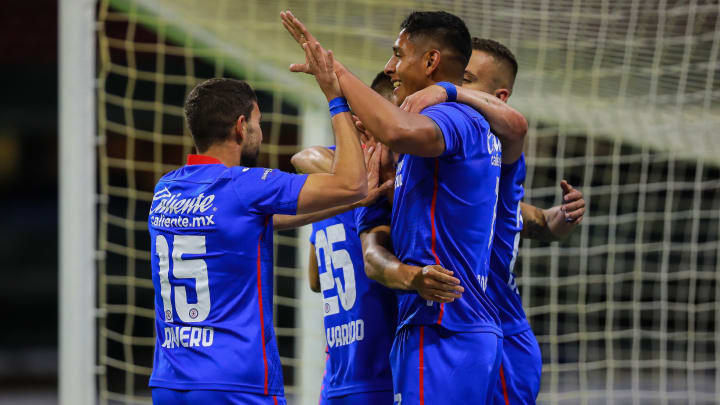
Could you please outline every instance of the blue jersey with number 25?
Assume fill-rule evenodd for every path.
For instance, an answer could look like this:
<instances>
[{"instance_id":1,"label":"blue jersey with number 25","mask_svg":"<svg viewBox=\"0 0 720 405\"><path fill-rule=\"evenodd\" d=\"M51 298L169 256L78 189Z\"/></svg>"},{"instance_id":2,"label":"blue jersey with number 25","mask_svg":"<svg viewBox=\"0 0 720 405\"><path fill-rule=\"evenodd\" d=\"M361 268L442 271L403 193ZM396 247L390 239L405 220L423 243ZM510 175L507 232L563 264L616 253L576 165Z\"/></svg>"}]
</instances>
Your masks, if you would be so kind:
<instances>
[{"instance_id":1,"label":"blue jersey with number 25","mask_svg":"<svg viewBox=\"0 0 720 405\"><path fill-rule=\"evenodd\" d=\"M190 155L188 165L164 175L156 186L149 216L152 277L154 287L157 338L150 386L184 390L215 390L238 391L267 395L283 395L282 371L272 323L273 275L273 237L272 214L296 214L298 196L307 176L289 174L276 170L257 168L227 167L211 157Z\"/></svg>"},{"instance_id":2,"label":"blue jersey with number 25","mask_svg":"<svg viewBox=\"0 0 720 405\"><path fill-rule=\"evenodd\" d=\"M350 211L313 224L310 241L315 246L321 290L326 342L329 356L326 366L324 397L330 398L371 391L393 391L389 357L397 320L397 305L393 291L368 278L365 273L362 249L356 226L354 212Z\"/></svg>"}]
</instances>

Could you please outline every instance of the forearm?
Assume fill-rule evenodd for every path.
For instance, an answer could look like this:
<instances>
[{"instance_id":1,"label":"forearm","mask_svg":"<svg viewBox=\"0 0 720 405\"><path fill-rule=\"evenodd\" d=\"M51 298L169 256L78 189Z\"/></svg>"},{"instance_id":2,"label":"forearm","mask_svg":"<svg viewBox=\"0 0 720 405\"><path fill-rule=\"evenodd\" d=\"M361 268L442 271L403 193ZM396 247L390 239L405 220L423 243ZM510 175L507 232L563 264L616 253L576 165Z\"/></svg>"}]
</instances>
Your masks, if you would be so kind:
<instances>
[{"instance_id":1,"label":"forearm","mask_svg":"<svg viewBox=\"0 0 720 405\"><path fill-rule=\"evenodd\" d=\"M526 134L528 129L528 123L522 114L498 98L490 94L478 90L474 90L462 87L457 87L457 101L461 103L469 105L481 113L488 122L493 130L493 133L501 139L512 141L522 140Z\"/></svg>"},{"instance_id":2,"label":"forearm","mask_svg":"<svg viewBox=\"0 0 720 405\"><path fill-rule=\"evenodd\" d=\"M321 288L319 278L319 272L318 265L315 248L314 244L310 243L309 260L308 269L309 283L310 289L314 292L320 292Z\"/></svg>"},{"instance_id":3,"label":"forearm","mask_svg":"<svg viewBox=\"0 0 720 405\"><path fill-rule=\"evenodd\" d=\"M355 203L351 204L347 204L322 210L310 213L297 215L281 215L279 214L273 215L273 228L276 230L282 230L296 228L323 220L346 212L356 207Z\"/></svg>"},{"instance_id":4,"label":"forearm","mask_svg":"<svg viewBox=\"0 0 720 405\"><path fill-rule=\"evenodd\" d=\"M331 120L336 143L336 151L334 155L334 160L332 165L333 173L336 178L339 187L347 189L354 192L361 192L363 198L367 193L366 169L362 149L350 112L343 112L333 116Z\"/></svg>"},{"instance_id":5,"label":"forearm","mask_svg":"<svg viewBox=\"0 0 720 405\"><path fill-rule=\"evenodd\" d=\"M511 164L518 160L522 153L524 143L524 139L528 129L528 125L526 120L523 115L498 98L490 94L481 91L458 87L458 102L469 105L481 113L488 122L493 132L498 138L502 145L502 159L504 164Z\"/></svg>"},{"instance_id":6,"label":"forearm","mask_svg":"<svg viewBox=\"0 0 720 405\"><path fill-rule=\"evenodd\" d=\"M412 290L412 281L414 277L413 267L404 265L392 252L392 248L389 234L385 231L374 231L364 232L361 237L363 247L365 266L365 270L368 277L389 288L403 290Z\"/></svg>"},{"instance_id":7,"label":"forearm","mask_svg":"<svg viewBox=\"0 0 720 405\"><path fill-rule=\"evenodd\" d=\"M521 237L525 239L531 239L546 242L551 242L556 240L552 233L550 231L545 214L542 209L525 203L520 203L523 222L523 227L521 231Z\"/></svg>"},{"instance_id":8,"label":"forearm","mask_svg":"<svg viewBox=\"0 0 720 405\"><path fill-rule=\"evenodd\" d=\"M358 78L342 66L336 71L342 89L352 107L353 111L359 118L367 130L374 135L377 140L399 153L410 153L422 156L437 156L444 151L444 139L439 139L434 125L429 118L402 110L368 87ZM432 151L428 155L425 145L438 143L442 142L438 152Z\"/></svg>"}]
</instances>

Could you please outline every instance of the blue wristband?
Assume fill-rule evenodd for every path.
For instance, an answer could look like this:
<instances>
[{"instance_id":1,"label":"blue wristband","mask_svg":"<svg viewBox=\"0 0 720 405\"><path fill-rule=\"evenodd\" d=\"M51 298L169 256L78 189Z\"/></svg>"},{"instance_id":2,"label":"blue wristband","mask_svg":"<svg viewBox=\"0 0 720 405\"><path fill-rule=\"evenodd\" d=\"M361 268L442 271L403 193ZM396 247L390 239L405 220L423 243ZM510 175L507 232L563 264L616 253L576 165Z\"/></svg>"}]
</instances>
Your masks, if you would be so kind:
<instances>
[{"instance_id":1,"label":"blue wristband","mask_svg":"<svg viewBox=\"0 0 720 405\"><path fill-rule=\"evenodd\" d=\"M457 90L455 85L449 82L437 82L436 85L438 85L442 87L446 90L447 96L446 102L455 102L457 99Z\"/></svg>"},{"instance_id":2,"label":"blue wristband","mask_svg":"<svg viewBox=\"0 0 720 405\"><path fill-rule=\"evenodd\" d=\"M347 105L347 100L343 97L336 97L329 102L329 109L331 118L336 115L343 112L349 112L350 110L348 103Z\"/></svg>"}]
</instances>

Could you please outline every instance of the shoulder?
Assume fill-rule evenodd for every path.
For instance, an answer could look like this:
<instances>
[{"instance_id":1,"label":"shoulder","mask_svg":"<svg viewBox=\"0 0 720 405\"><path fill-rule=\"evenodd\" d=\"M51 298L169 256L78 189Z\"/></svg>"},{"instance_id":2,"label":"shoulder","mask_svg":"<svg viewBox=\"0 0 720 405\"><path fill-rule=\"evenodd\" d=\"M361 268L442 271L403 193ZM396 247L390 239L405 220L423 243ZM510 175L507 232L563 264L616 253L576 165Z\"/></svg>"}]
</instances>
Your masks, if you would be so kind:
<instances>
[{"instance_id":1,"label":"shoulder","mask_svg":"<svg viewBox=\"0 0 720 405\"><path fill-rule=\"evenodd\" d=\"M275 180L280 177L294 176L293 174L277 169L257 167L249 167L237 166L228 169L230 176L233 180L247 182L265 182Z\"/></svg>"},{"instance_id":2,"label":"shoulder","mask_svg":"<svg viewBox=\"0 0 720 405\"><path fill-rule=\"evenodd\" d=\"M455 102L446 102L431 106L423 110L420 114L427 116L436 121L439 119L444 120L450 120L456 123L459 123L463 121L470 123L471 125L480 127L484 129L489 129L489 125L482 114L468 105Z\"/></svg>"}]
</instances>

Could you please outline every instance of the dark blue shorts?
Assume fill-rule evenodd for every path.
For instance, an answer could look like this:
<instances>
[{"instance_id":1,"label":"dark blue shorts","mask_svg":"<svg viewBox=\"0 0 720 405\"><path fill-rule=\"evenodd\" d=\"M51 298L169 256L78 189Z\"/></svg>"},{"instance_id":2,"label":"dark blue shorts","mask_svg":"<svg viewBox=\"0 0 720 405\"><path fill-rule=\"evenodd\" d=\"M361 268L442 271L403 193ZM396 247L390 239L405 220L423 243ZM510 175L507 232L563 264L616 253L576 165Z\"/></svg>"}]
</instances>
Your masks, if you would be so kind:
<instances>
[{"instance_id":1,"label":"dark blue shorts","mask_svg":"<svg viewBox=\"0 0 720 405\"><path fill-rule=\"evenodd\" d=\"M284 397L278 396L271 396L241 392L231 391L201 390L180 390L161 388L152 388L152 395L153 405L193 405L202 404L225 405L287 405Z\"/></svg>"},{"instance_id":2,"label":"dark blue shorts","mask_svg":"<svg viewBox=\"0 0 720 405\"><path fill-rule=\"evenodd\" d=\"M391 405L393 402L393 391L378 391L376 392L369 392L350 394L339 397L329 398L321 397L320 401L320 405Z\"/></svg>"},{"instance_id":3,"label":"dark blue shorts","mask_svg":"<svg viewBox=\"0 0 720 405\"><path fill-rule=\"evenodd\" d=\"M493 333L477 332L454 332L437 325L430 326L406 326L397 333L391 352L391 365L393 374L394 396L394 405L432 405L476 403L483 404L490 402L496 386L501 359L503 343L502 338Z\"/></svg>"},{"instance_id":4,"label":"dark blue shorts","mask_svg":"<svg viewBox=\"0 0 720 405\"><path fill-rule=\"evenodd\" d=\"M503 353L501 369L493 401L493 405L519 404L524 405L535 404L540 388L542 361L539 345L531 329L506 337L503 341Z\"/></svg>"}]
</instances>

